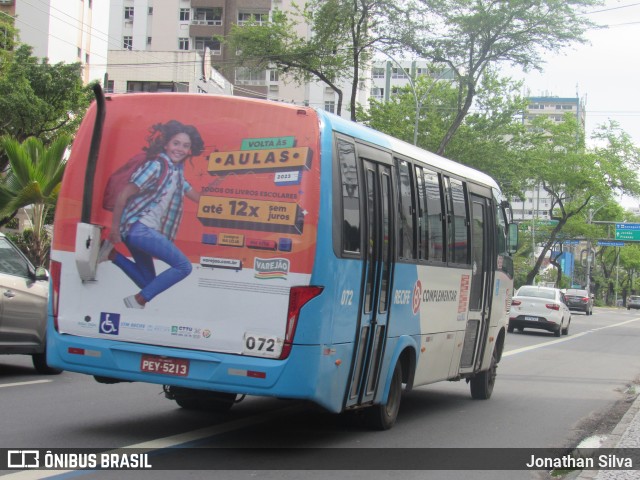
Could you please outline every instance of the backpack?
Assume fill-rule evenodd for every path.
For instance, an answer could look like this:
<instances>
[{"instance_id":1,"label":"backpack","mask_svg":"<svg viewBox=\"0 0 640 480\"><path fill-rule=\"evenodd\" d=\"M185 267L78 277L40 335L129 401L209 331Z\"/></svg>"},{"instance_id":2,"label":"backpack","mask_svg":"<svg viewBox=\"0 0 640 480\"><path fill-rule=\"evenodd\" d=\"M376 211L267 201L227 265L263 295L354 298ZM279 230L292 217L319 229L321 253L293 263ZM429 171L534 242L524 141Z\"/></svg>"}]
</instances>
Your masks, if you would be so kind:
<instances>
[{"instance_id":1,"label":"backpack","mask_svg":"<svg viewBox=\"0 0 640 480\"><path fill-rule=\"evenodd\" d=\"M102 206L105 210L113 211L117 197L123 189L129 183L133 173L148 160L145 151L137 154L130 159L123 165L110 175L104 191ZM158 186L162 184L167 173L167 167L164 161L160 161L161 171L158 182ZM157 161L152 159L151 161Z\"/></svg>"}]
</instances>

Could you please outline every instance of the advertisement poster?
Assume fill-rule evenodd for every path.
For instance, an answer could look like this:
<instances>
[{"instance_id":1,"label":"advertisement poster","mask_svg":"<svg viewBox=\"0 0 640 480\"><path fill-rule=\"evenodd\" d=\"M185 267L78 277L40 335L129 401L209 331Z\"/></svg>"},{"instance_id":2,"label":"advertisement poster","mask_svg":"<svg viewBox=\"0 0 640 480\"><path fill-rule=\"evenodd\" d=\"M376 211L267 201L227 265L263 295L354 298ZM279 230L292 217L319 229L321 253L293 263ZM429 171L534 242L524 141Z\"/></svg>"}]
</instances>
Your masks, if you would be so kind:
<instances>
[{"instance_id":1,"label":"advertisement poster","mask_svg":"<svg viewBox=\"0 0 640 480\"><path fill-rule=\"evenodd\" d=\"M81 282L75 267L75 230L80 218L84 188L88 188L85 173L96 110L89 111L76 140L64 179L55 220L53 258L62 263L59 324L62 333L222 352L277 356L283 340L290 286L308 284L313 266L320 191L319 126L314 111L281 104L203 95L150 94L113 96L107 101L105 121L93 185L91 223L102 226L102 251L95 281ZM268 351L251 351L252 338L267 338L275 346Z\"/></svg>"}]
</instances>

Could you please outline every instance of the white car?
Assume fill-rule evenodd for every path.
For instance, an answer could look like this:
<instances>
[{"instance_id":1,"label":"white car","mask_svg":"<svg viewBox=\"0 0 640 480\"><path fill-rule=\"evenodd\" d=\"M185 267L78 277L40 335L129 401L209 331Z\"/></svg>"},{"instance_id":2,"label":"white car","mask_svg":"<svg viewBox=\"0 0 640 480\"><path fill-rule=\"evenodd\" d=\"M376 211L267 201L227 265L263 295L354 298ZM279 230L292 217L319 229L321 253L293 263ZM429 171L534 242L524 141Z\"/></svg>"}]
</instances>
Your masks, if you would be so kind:
<instances>
[{"instance_id":1,"label":"white car","mask_svg":"<svg viewBox=\"0 0 640 480\"><path fill-rule=\"evenodd\" d=\"M531 286L523 286L516 293L512 300L508 329L511 333L515 328L522 332L525 328L546 330L553 333L557 337L568 334L571 320L571 314L564 295L558 288Z\"/></svg>"}]
</instances>

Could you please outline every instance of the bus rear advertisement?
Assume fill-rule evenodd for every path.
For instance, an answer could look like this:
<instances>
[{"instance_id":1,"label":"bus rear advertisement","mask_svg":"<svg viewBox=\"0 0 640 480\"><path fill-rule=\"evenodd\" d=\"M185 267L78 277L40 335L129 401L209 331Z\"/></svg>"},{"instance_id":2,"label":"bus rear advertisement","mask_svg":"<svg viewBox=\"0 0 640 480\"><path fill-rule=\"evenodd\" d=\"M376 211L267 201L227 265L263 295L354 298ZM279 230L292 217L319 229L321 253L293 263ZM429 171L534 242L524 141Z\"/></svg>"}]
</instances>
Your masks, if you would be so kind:
<instances>
[{"instance_id":1,"label":"bus rear advertisement","mask_svg":"<svg viewBox=\"0 0 640 480\"><path fill-rule=\"evenodd\" d=\"M100 382L136 381L163 384L166 396L185 408L225 411L246 394L310 400L332 412L361 409L373 428L390 429L397 416L402 390L442 380L469 380L473 398L489 398L493 389L495 368L502 351L513 281L511 254L516 238L497 185L490 177L367 128L315 109L236 97L180 94L105 95L96 87L97 96L78 131L64 177L56 211L51 259L51 294L47 357L49 365L94 376Z\"/></svg>"}]
</instances>

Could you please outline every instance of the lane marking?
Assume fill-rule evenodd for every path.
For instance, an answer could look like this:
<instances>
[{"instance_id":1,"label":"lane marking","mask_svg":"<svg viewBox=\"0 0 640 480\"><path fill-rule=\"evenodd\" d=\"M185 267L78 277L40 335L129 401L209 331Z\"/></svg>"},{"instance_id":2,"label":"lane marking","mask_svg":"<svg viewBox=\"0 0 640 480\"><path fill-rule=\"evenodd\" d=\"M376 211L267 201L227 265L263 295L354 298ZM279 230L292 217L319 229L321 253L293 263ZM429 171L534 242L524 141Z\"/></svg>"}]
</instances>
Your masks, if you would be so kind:
<instances>
[{"instance_id":1,"label":"lane marking","mask_svg":"<svg viewBox=\"0 0 640 480\"><path fill-rule=\"evenodd\" d=\"M117 447L100 453L127 453L122 450L131 449L147 449L153 451L171 448L179 448L187 444L231 431L269 421L302 410L303 405L293 405L268 412L214 426L156 439L127 446ZM37 480L49 478L71 478L77 476L93 474L102 470L97 468L90 470L25 470L0 476L1 479L24 480ZM74 447L64 447L70 450Z\"/></svg>"},{"instance_id":2,"label":"lane marking","mask_svg":"<svg viewBox=\"0 0 640 480\"><path fill-rule=\"evenodd\" d=\"M640 317L606 326L591 329L587 331L562 338L541 343L508 351L503 353L503 357L514 355L544 347L573 340L581 337L590 334L603 330L616 327L640 321Z\"/></svg>"},{"instance_id":3,"label":"lane marking","mask_svg":"<svg viewBox=\"0 0 640 480\"><path fill-rule=\"evenodd\" d=\"M18 382L14 383L0 384L0 388L28 385L46 383L52 382L54 380L33 380L35 381Z\"/></svg>"}]
</instances>

